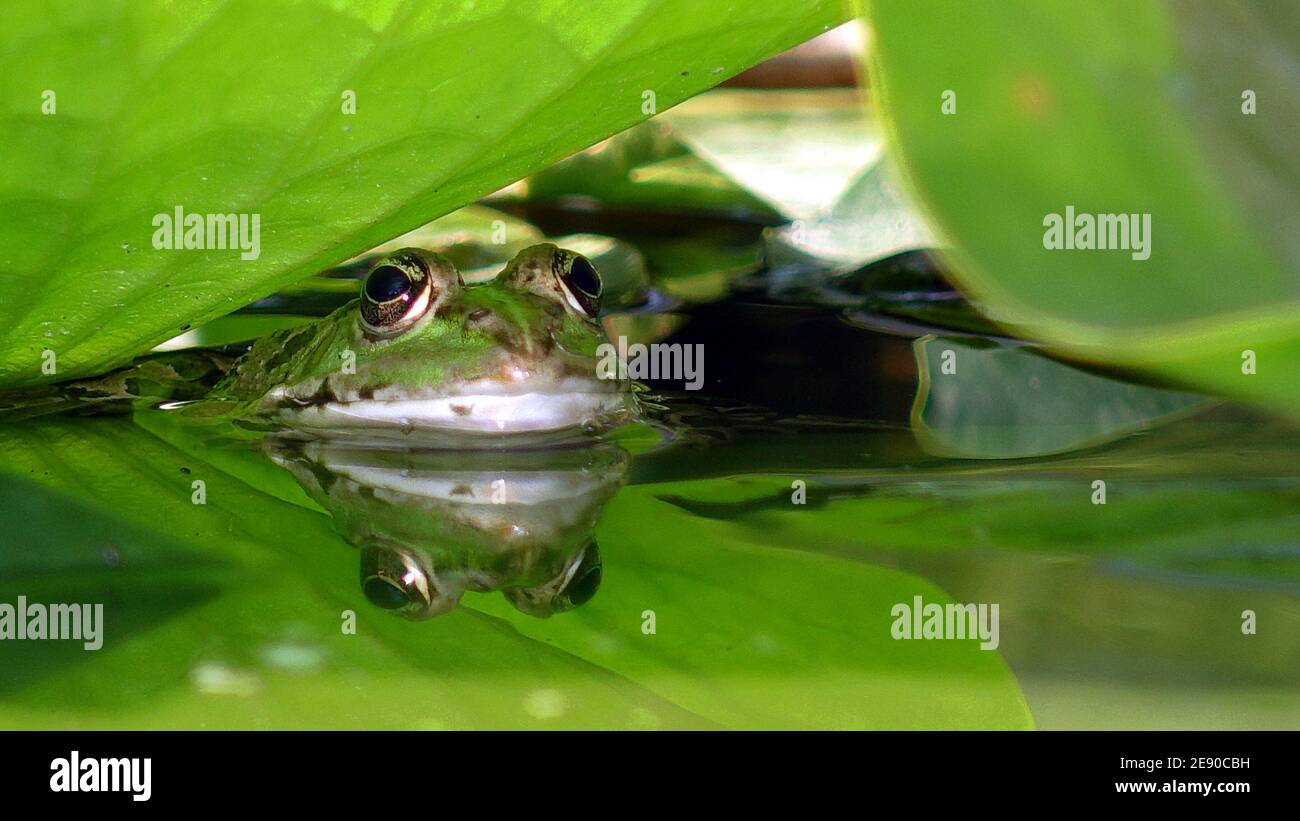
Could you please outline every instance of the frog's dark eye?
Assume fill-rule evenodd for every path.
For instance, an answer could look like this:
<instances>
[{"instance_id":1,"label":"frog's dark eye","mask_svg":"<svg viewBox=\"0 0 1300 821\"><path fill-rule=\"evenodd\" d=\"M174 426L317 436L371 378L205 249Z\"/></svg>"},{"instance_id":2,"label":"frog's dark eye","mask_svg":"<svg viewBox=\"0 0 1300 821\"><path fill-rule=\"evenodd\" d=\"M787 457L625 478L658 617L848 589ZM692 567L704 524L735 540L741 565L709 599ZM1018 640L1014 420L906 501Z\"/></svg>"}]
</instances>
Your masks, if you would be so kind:
<instances>
[{"instance_id":1,"label":"frog's dark eye","mask_svg":"<svg viewBox=\"0 0 1300 821\"><path fill-rule=\"evenodd\" d=\"M591 539L582 553L582 560L577 562L577 568L560 589L559 597L570 607L579 607L589 602L601 585L603 563L601 559L601 550L595 544L595 539Z\"/></svg>"},{"instance_id":2,"label":"frog's dark eye","mask_svg":"<svg viewBox=\"0 0 1300 821\"><path fill-rule=\"evenodd\" d=\"M594 267L586 257L573 254L563 262L557 271L557 275L562 285L567 300L573 308L588 317L593 318L598 315L603 287L602 280Z\"/></svg>"},{"instance_id":3,"label":"frog's dark eye","mask_svg":"<svg viewBox=\"0 0 1300 821\"><path fill-rule=\"evenodd\" d=\"M592 540L585 551L576 571L561 590L560 597L567 601L568 607L578 607L590 601L596 593L603 578L603 564L596 543Z\"/></svg>"},{"instance_id":4,"label":"frog's dark eye","mask_svg":"<svg viewBox=\"0 0 1300 821\"><path fill-rule=\"evenodd\" d=\"M394 254L378 262L368 274L362 289L361 314L363 321L371 330L382 333L393 333L403 329L422 316L429 308L432 298L431 278L427 268L419 257L413 254Z\"/></svg>"},{"instance_id":5,"label":"frog's dark eye","mask_svg":"<svg viewBox=\"0 0 1300 821\"><path fill-rule=\"evenodd\" d=\"M551 581L540 586L528 588L512 588L504 591L508 600L519 610L533 616L544 618L584 605L596 595L603 577L602 560L594 538L590 538L582 548L580 553L574 556L559 576Z\"/></svg>"},{"instance_id":6,"label":"frog's dark eye","mask_svg":"<svg viewBox=\"0 0 1300 821\"><path fill-rule=\"evenodd\" d=\"M368 546L362 550L360 579L363 594L370 603L379 608L414 619L423 619L445 612L454 606L459 597L457 589L446 589L414 555L405 550L390 546Z\"/></svg>"},{"instance_id":7,"label":"frog's dark eye","mask_svg":"<svg viewBox=\"0 0 1300 821\"><path fill-rule=\"evenodd\" d=\"M363 581L363 592L369 602L382 609L389 610L400 610L412 604L410 591L405 589L398 583L393 580L377 577L371 577Z\"/></svg>"},{"instance_id":8,"label":"frog's dark eye","mask_svg":"<svg viewBox=\"0 0 1300 821\"><path fill-rule=\"evenodd\" d=\"M391 301L409 293L413 289L413 284L406 272L394 265L380 265L370 272L365 284L365 294L368 300L374 303L382 303Z\"/></svg>"}]
</instances>

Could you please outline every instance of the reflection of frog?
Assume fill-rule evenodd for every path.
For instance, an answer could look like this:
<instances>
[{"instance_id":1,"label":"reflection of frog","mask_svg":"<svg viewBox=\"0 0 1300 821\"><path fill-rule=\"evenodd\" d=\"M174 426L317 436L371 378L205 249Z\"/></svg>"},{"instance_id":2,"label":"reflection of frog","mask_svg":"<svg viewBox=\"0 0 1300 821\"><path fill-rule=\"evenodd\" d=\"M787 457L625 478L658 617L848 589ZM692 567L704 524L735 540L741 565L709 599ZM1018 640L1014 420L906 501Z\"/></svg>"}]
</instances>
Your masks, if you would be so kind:
<instances>
[{"instance_id":1,"label":"reflection of frog","mask_svg":"<svg viewBox=\"0 0 1300 821\"><path fill-rule=\"evenodd\" d=\"M543 617L584 604L597 592L603 567L592 532L604 504L621 486L629 457L621 448L606 443L580 448L456 450L400 450L356 445L352 438L303 442L273 435L264 441L272 459L290 471L311 497L333 515L336 529L361 551L361 584L366 597L376 606L420 620L450 610L465 591L500 591L522 612Z\"/></svg>"},{"instance_id":2,"label":"reflection of frog","mask_svg":"<svg viewBox=\"0 0 1300 821\"><path fill-rule=\"evenodd\" d=\"M258 341L214 390L212 395L251 403L245 415L301 429L321 431L410 431L420 429L458 433L533 433L604 428L628 418L636 405L628 382L597 377L597 347L608 340L596 317L603 289L601 279L585 256L541 243L522 250L493 281L467 287L451 261L439 254L411 247L381 257L370 270L360 296L320 322L275 333Z\"/></svg>"}]
</instances>

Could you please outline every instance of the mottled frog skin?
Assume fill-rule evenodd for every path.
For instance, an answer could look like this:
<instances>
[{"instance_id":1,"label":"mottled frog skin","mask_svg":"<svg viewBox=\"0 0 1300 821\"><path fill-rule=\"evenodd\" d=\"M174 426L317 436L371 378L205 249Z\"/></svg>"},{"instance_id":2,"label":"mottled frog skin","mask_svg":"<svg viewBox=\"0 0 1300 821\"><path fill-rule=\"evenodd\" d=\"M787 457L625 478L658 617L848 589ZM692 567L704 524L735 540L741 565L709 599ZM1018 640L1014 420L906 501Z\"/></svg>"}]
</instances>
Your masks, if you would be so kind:
<instances>
[{"instance_id":1,"label":"mottled frog skin","mask_svg":"<svg viewBox=\"0 0 1300 821\"><path fill-rule=\"evenodd\" d=\"M447 257L421 248L405 248L378 259L366 277L361 296L317 323L280 332L259 340L214 389L212 396L246 403L241 415L302 430L408 432L425 429L462 434L546 433L575 430L598 431L627 420L637 409L629 382L598 377L597 348L608 340L598 318L602 284L587 258L547 243L523 249L493 280L468 287Z\"/></svg>"}]
</instances>

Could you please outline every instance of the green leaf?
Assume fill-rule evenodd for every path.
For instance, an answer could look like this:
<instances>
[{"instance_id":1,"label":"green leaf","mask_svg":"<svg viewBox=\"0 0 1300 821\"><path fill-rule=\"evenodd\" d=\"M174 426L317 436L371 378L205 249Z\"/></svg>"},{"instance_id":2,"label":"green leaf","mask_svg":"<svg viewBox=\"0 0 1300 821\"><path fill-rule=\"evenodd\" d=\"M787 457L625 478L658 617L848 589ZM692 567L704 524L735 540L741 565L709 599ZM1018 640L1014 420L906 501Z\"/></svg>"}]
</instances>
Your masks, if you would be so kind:
<instances>
[{"instance_id":1,"label":"green leaf","mask_svg":"<svg viewBox=\"0 0 1300 821\"><path fill-rule=\"evenodd\" d=\"M69 641L5 641L0 650L0 725L25 728L196 727L354 728L535 727L554 725L553 704L569 705L566 727L706 727L712 725L619 676L519 635L498 620L465 609L429 623L406 623L368 605L357 584L357 552L333 532L329 517L255 491L229 475L159 441L123 419L8 426L0 434L0 502L12 536L0 550L0 601L104 603L103 647L90 652ZM205 481L206 504L192 504L191 482ZM356 635L342 632L342 612L356 613ZM23 515L21 528L9 515Z\"/></svg>"},{"instance_id":2,"label":"green leaf","mask_svg":"<svg viewBox=\"0 0 1300 821\"><path fill-rule=\"evenodd\" d=\"M667 114L664 118L674 133L698 156L767 203L786 218L804 220L824 214L827 208L847 193L855 180L879 161L883 145L877 123L862 106L859 94L853 89L815 90L725 90L713 91Z\"/></svg>"},{"instance_id":3,"label":"green leaf","mask_svg":"<svg viewBox=\"0 0 1300 821\"><path fill-rule=\"evenodd\" d=\"M827 212L807 220L774 229L765 235L767 259L772 266L803 264L808 267L820 261L839 270L852 270L904 252L931 249L935 243L930 230L910 206L899 195L888 166L878 162L859 176Z\"/></svg>"},{"instance_id":4,"label":"green leaf","mask_svg":"<svg viewBox=\"0 0 1300 821\"><path fill-rule=\"evenodd\" d=\"M1083 727L1294 727L1298 714L1291 694L1300 665L1293 637L1300 621L1294 602L1300 579L1298 493L1294 477L1300 442L1289 422L1233 412L1230 405L1107 446L1052 459L916 464L890 469L873 457L856 476L789 471L786 476L738 476L722 481L679 482L659 497L695 515L697 524L724 525L737 541L752 540L909 571L941 587L958 602L999 602L1004 639L998 653L1011 665L1039 728ZM1281 631L1243 637L1241 620L1246 609ZM793 477L807 478L807 507L790 505ZM1108 483L1108 504L1096 506L1091 499L1097 478Z\"/></svg>"},{"instance_id":5,"label":"green leaf","mask_svg":"<svg viewBox=\"0 0 1300 821\"><path fill-rule=\"evenodd\" d=\"M575 6L566 0L476 2L266 3L244 0L182 5L117 1L101 3L8 4L0 40L6 157L0 174L0 385L24 385L91 374L123 363L151 346L437 217L647 117L647 91L660 111L840 22L844 10L831 0L794 4L764 0L718 9L681 0L607 0ZM156 250L153 219L180 206L189 214L246 214L259 216L259 254L245 261L238 250ZM57 353L57 377L40 371L45 348ZM345 93L355 93L355 114L344 113Z\"/></svg>"},{"instance_id":6,"label":"green leaf","mask_svg":"<svg viewBox=\"0 0 1300 821\"><path fill-rule=\"evenodd\" d=\"M512 622L517 630L642 684L692 712L734 728L905 729L934 728L1029 729L1033 724L1012 676L996 653L980 649L977 642L911 642L891 637L891 607L918 597L943 605L953 601L945 592L917 576L804 551L809 544L780 526L757 532L743 523L702 518L675 504L675 495L698 487L712 501L726 483L684 483L628 487L610 503L597 533L608 560L600 594L578 611L543 621L523 617L496 596L475 605ZM640 628L653 612L654 632L648 635Z\"/></svg>"},{"instance_id":7,"label":"green leaf","mask_svg":"<svg viewBox=\"0 0 1300 821\"><path fill-rule=\"evenodd\" d=\"M928 336L913 343L920 381L912 413L912 430L928 454L965 459L1006 459L1050 455L1100 445L1152 427L1210 404L1203 396L1137 385L1082 371L1021 347L973 344L966 340Z\"/></svg>"},{"instance_id":8,"label":"green leaf","mask_svg":"<svg viewBox=\"0 0 1300 821\"><path fill-rule=\"evenodd\" d=\"M1133 3L1108 0L1087 5L1024 0L991 4L878 0L868 6L875 46L872 74L874 96L910 181L939 228L953 241L954 274L1003 324L1052 344L1074 358L1154 371L1180 383L1256 400L1294 413L1300 396L1300 278L1300 166L1290 138L1300 127L1300 107L1294 95L1300 10L1285 3ZM1045 219L1070 207L1077 213L1150 215L1150 259L1136 259L1130 250L1049 250L1045 245ZM1244 351L1257 356L1257 373L1243 373ZM1257 113L1242 112L1247 89L1257 97ZM945 93L950 92L955 111L944 113Z\"/></svg>"},{"instance_id":9,"label":"green leaf","mask_svg":"<svg viewBox=\"0 0 1300 821\"><path fill-rule=\"evenodd\" d=\"M919 595L936 604L950 601L940 589L912 575L790 549L797 544L753 537L738 526L698 519L662 497L681 491L680 485L630 487L610 504L599 530L607 578L595 600L576 611L540 621L514 611L499 594L468 594L459 609L431 621L411 623L382 612L364 600L357 580L358 552L334 533L329 516L251 487L235 475L263 484L255 469L238 467L237 459L268 464L256 449L226 450L219 470L198 455L215 449L180 439L181 451L119 417L9 426L0 431L0 503L11 536L0 550L0 601L101 602L106 606L103 648L86 652L68 642L4 642L0 659L0 723L12 727L664 727L1028 727L1031 721L1014 679L998 656L970 642L904 642L890 639L891 607ZM641 631L646 608L659 613L654 635ZM205 481L206 504L192 504L192 481ZM346 610L356 612L356 635L339 629Z\"/></svg>"},{"instance_id":10,"label":"green leaf","mask_svg":"<svg viewBox=\"0 0 1300 821\"><path fill-rule=\"evenodd\" d=\"M700 216L721 215L764 222L778 222L781 215L707 163L694 155L666 124L667 116L646 122L542 170L490 199L489 203L517 201L562 207L566 202L596 202L603 209L624 210L638 214L657 211ZM715 91L695 98L678 109L719 93Z\"/></svg>"}]
</instances>

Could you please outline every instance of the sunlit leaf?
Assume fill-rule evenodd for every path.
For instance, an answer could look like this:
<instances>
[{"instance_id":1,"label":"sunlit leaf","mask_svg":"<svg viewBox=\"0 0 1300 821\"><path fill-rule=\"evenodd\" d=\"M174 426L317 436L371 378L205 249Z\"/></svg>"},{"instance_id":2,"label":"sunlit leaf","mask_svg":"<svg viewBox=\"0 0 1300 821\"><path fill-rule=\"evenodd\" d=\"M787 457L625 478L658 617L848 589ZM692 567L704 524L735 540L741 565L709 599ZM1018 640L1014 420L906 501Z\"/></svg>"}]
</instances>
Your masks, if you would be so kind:
<instances>
[{"instance_id":1,"label":"sunlit leaf","mask_svg":"<svg viewBox=\"0 0 1300 821\"><path fill-rule=\"evenodd\" d=\"M6 152L0 183L0 384L19 385L83 375L122 363L151 346L398 235L669 107L839 22L845 12L836 1L793 5L766 0L719 9L682 0L605 0L578 6L559 0L534 2L260 2L234 0L183 4L135 3L9 3L0 35L0 83ZM242 249L158 250L154 243L157 215L173 215L178 207L188 214L245 215ZM42 373L42 350L57 353L57 374Z\"/></svg>"}]
</instances>

